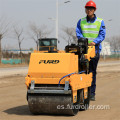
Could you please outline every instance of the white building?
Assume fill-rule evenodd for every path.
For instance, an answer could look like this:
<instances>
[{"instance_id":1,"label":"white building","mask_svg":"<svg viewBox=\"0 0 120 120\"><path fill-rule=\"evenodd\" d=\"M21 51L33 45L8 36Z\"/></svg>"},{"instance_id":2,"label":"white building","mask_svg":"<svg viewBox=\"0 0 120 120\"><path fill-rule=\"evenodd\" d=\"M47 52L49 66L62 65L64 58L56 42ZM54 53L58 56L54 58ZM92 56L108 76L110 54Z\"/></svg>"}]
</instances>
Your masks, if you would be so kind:
<instances>
[{"instance_id":1,"label":"white building","mask_svg":"<svg viewBox=\"0 0 120 120\"><path fill-rule=\"evenodd\" d=\"M102 44L102 48L101 55L111 55L111 50L110 43L105 41L103 41Z\"/></svg>"}]
</instances>

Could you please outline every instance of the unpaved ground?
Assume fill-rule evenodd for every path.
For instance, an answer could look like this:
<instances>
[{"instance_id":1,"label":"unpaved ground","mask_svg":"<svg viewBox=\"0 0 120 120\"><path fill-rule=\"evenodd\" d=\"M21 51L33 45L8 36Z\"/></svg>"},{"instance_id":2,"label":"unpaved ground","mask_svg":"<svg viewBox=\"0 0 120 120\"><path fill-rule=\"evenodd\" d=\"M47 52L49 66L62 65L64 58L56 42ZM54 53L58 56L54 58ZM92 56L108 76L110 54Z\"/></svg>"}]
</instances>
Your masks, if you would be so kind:
<instances>
[{"instance_id":1,"label":"unpaved ground","mask_svg":"<svg viewBox=\"0 0 120 120\"><path fill-rule=\"evenodd\" d=\"M76 116L70 117L72 116L65 116L45 115L39 115L35 116L30 113L28 107L26 99L26 87L24 83L24 76L18 75L20 76L12 76L1 78L0 79L0 120L28 120L26 119L33 120L43 120L41 119L48 120L57 120L55 119L64 120L120 120L120 64L111 65L107 65L103 64L98 68L97 81L97 88L96 101L92 102L94 101L91 102L91 107L89 110L79 112ZM92 106L93 107L95 108L92 109ZM101 110L100 108L101 106Z\"/></svg>"},{"instance_id":2,"label":"unpaved ground","mask_svg":"<svg viewBox=\"0 0 120 120\"><path fill-rule=\"evenodd\" d=\"M7 68L20 67L25 67L29 65L27 64L21 63L23 64L12 64L14 65L8 64L0 64L0 68Z\"/></svg>"},{"instance_id":3,"label":"unpaved ground","mask_svg":"<svg viewBox=\"0 0 120 120\"><path fill-rule=\"evenodd\" d=\"M11 67L5 68L0 68L0 78L5 77L19 75L26 75L28 71L28 67L26 66L27 67L23 66L25 67L20 66L22 67L13 67L9 68Z\"/></svg>"}]
</instances>

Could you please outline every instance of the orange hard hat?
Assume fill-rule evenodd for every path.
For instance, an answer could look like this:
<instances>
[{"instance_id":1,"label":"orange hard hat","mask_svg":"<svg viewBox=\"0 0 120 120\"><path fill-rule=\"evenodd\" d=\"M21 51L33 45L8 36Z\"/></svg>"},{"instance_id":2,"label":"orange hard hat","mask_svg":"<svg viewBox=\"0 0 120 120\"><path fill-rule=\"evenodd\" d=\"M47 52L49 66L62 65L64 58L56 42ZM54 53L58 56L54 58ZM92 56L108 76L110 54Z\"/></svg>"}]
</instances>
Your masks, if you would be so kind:
<instances>
[{"instance_id":1,"label":"orange hard hat","mask_svg":"<svg viewBox=\"0 0 120 120\"><path fill-rule=\"evenodd\" d=\"M87 2L85 6L85 8L88 7L94 7L96 10L96 6L95 2L94 2L91 0Z\"/></svg>"}]
</instances>

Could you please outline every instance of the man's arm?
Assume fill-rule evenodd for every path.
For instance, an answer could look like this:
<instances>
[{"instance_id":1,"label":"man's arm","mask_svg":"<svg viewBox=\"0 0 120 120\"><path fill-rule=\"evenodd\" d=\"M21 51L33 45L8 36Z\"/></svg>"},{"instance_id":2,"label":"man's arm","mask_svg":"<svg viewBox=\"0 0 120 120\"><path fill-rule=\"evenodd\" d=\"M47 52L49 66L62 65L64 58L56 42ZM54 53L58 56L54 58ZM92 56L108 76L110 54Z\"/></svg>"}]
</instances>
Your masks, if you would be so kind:
<instances>
[{"instance_id":1,"label":"man's arm","mask_svg":"<svg viewBox=\"0 0 120 120\"><path fill-rule=\"evenodd\" d=\"M99 44L105 39L106 31L105 25L103 20L102 20L100 29L98 37L93 41L95 44L96 45L97 44L98 45Z\"/></svg>"},{"instance_id":2,"label":"man's arm","mask_svg":"<svg viewBox=\"0 0 120 120\"><path fill-rule=\"evenodd\" d=\"M81 19L80 19L77 24L76 31L76 35L78 39L83 38L81 27L80 25Z\"/></svg>"}]
</instances>

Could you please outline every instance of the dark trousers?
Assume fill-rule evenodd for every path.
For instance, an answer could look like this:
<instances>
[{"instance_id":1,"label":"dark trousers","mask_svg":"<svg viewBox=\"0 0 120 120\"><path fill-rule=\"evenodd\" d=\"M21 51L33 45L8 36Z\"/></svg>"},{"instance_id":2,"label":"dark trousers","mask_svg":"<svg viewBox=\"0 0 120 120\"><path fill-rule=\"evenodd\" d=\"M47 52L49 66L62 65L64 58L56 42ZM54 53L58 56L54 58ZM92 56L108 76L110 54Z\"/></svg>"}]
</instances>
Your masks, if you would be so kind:
<instances>
[{"instance_id":1,"label":"dark trousers","mask_svg":"<svg viewBox=\"0 0 120 120\"><path fill-rule=\"evenodd\" d=\"M93 78L91 88L91 95L95 95L96 85L96 76L97 72L96 72L99 59L100 56L98 54L94 59L93 57L89 63L89 71L93 73Z\"/></svg>"}]
</instances>

